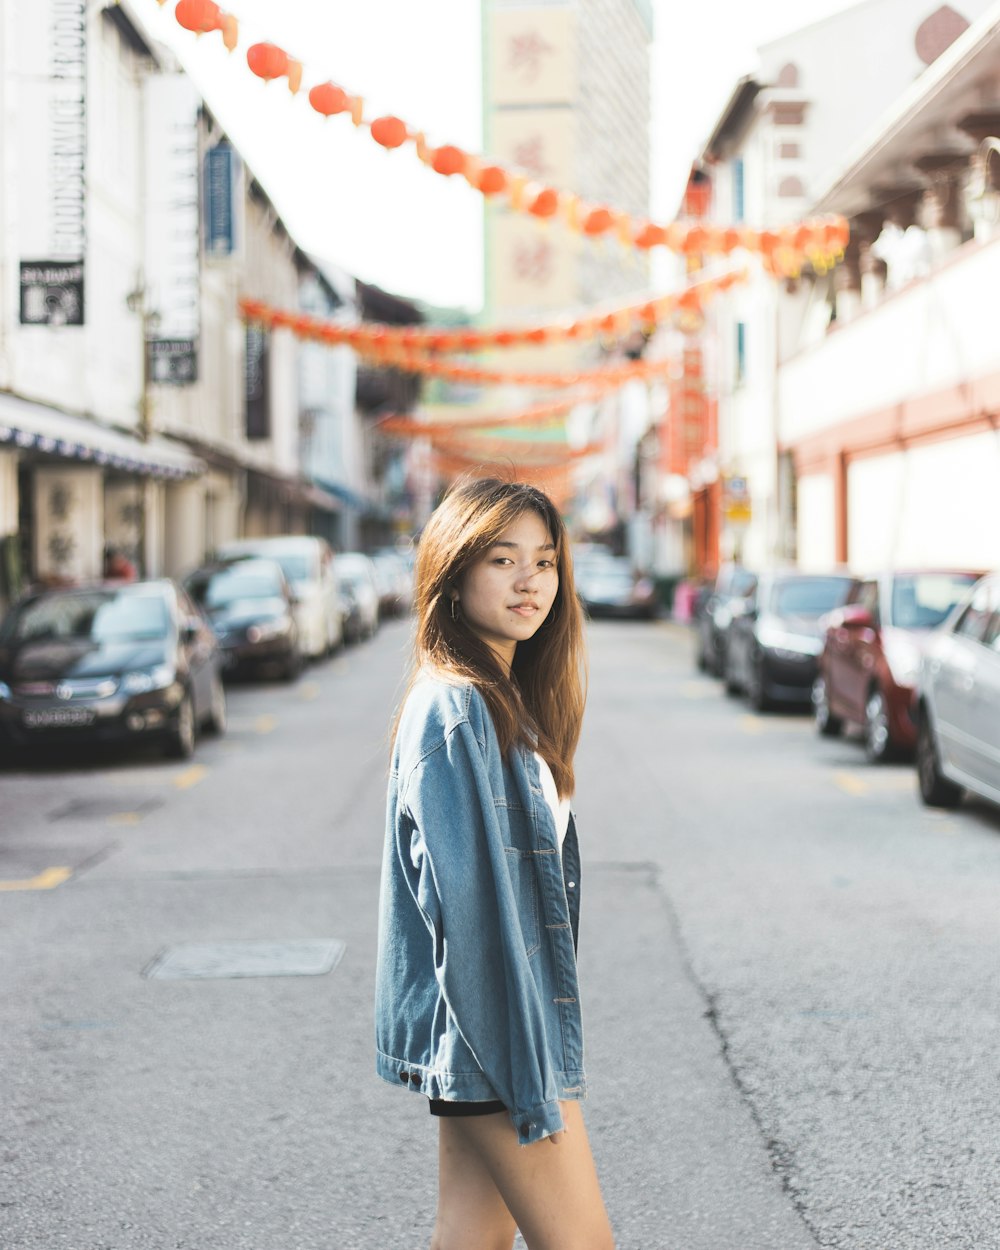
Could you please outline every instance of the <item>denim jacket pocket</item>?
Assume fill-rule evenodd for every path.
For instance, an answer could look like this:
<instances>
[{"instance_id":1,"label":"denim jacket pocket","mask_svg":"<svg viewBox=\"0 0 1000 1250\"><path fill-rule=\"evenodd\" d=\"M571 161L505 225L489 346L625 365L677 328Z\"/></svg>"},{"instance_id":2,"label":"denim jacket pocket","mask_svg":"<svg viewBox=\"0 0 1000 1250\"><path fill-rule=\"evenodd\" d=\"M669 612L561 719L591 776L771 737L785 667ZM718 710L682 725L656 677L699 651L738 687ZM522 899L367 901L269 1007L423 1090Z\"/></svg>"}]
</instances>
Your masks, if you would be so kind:
<instances>
[{"instance_id":1,"label":"denim jacket pocket","mask_svg":"<svg viewBox=\"0 0 1000 1250\"><path fill-rule=\"evenodd\" d=\"M541 945L539 912L540 908L538 884L532 852L513 846L506 846L507 865L518 908L519 919L526 952L529 957L536 953Z\"/></svg>"}]
</instances>

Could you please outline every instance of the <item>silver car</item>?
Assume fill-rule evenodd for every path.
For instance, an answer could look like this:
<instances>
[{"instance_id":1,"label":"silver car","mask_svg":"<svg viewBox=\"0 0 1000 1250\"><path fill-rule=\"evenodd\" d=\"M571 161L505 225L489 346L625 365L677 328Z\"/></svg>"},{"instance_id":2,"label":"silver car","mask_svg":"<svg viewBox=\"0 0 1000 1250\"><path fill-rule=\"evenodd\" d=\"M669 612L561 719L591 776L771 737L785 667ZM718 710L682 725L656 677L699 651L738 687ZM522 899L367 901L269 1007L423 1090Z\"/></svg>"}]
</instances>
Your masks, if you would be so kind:
<instances>
[{"instance_id":1,"label":"silver car","mask_svg":"<svg viewBox=\"0 0 1000 1250\"><path fill-rule=\"evenodd\" d=\"M965 788L1000 806L1000 572L983 577L933 636L922 661L917 691L917 766L921 796L928 806L957 807Z\"/></svg>"}]
</instances>

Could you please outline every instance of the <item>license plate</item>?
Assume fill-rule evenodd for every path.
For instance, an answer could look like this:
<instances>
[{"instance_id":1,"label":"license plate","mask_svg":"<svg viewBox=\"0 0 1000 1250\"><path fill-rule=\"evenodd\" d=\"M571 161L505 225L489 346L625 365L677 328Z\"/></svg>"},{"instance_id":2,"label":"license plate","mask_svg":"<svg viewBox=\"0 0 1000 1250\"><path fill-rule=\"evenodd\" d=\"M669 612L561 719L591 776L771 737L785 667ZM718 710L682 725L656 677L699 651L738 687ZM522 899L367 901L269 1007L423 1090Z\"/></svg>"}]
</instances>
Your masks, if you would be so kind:
<instances>
[{"instance_id":1,"label":"license plate","mask_svg":"<svg viewBox=\"0 0 1000 1250\"><path fill-rule=\"evenodd\" d=\"M94 710L89 708L53 708L49 709L27 710L23 712L22 720L26 728L49 728L82 727L90 724L95 720L96 714Z\"/></svg>"}]
</instances>

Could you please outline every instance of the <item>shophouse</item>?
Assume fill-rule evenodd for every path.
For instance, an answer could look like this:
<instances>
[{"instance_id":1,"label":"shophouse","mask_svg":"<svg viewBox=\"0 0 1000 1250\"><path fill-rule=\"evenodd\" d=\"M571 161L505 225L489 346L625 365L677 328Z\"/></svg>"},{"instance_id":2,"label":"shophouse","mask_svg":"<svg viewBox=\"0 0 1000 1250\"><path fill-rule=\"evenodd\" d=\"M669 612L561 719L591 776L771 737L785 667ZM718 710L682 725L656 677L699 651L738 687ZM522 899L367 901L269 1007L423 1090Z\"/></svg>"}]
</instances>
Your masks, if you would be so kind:
<instances>
[{"instance_id":1,"label":"shophouse","mask_svg":"<svg viewBox=\"0 0 1000 1250\"><path fill-rule=\"evenodd\" d=\"M829 279L812 278L799 349L783 362L778 378L779 442L795 466L798 558L809 567L840 560L862 570L895 564L984 567L1000 565L1000 530L996 522L1000 483L1000 346L995 308L1000 269L1000 7L995 4L886 109L815 198L817 210L842 212L851 220L852 240L845 261Z\"/></svg>"},{"instance_id":2,"label":"shophouse","mask_svg":"<svg viewBox=\"0 0 1000 1250\"><path fill-rule=\"evenodd\" d=\"M988 0L961 0L950 6L904 0L868 0L760 48L758 70L737 83L700 156L700 171L709 178L711 199L703 211L713 221L776 228L820 212L838 211L839 199L826 193L832 175L879 116L906 93L934 81L949 51L989 6ZM816 308L813 277L781 283L757 267L750 281L711 309L703 337L707 386L718 399L718 443L699 465L692 487L719 515L717 543L703 547L700 563L710 569L721 558L740 558L754 566L798 556L811 563L828 563L846 554L845 544L810 539L797 551L795 469L815 469L816 460L792 455L792 445L824 406L831 388L861 392L868 379L852 372L810 373L810 392L778 384L778 365L797 350L823 313ZM798 492L798 506L808 515L819 508L820 484L807 482ZM819 281L824 290L846 278L834 276Z\"/></svg>"}]
</instances>

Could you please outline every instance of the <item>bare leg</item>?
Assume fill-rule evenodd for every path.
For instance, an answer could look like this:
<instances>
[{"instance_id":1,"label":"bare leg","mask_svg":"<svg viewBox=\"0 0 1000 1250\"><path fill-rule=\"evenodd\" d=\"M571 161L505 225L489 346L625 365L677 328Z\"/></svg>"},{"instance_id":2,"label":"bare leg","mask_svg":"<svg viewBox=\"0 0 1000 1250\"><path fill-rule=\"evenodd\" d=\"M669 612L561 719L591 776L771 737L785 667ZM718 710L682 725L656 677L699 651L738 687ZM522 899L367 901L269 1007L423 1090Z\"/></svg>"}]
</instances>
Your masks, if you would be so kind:
<instances>
[{"instance_id":1,"label":"bare leg","mask_svg":"<svg viewBox=\"0 0 1000 1250\"><path fill-rule=\"evenodd\" d=\"M512 1250L516 1229L515 1223L488 1170L477 1152L471 1149L457 1126L468 1122L465 1118L445 1117L439 1119L439 1198L436 1222L430 1250ZM503 1121L513 1133L509 1117L505 1111L493 1115L473 1118L480 1120Z\"/></svg>"},{"instance_id":2,"label":"bare leg","mask_svg":"<svg viewBox=\"0 0 1000 1250\"><path fill-rule=\"evenodd\" d=\"M530 1250L614 1250L614 1240L601 1194L579 1102L561 1104L567 1131L555 1141L545 1140L522 1148L507 1114L442 1121L442 1152L447 1133L449 1150L454 1149L471 1169L472 1159L478 1164L474 1176L489 1178L497 1195L515 1221ZM463 1250L499 1247L501 1242L469 1240L464 1241ZM441 1242L440 1250L451 1250L450 1243ZM485 1196L489 1188L481 1183L481 1193Z\"/></svg>"}]
</instances>

